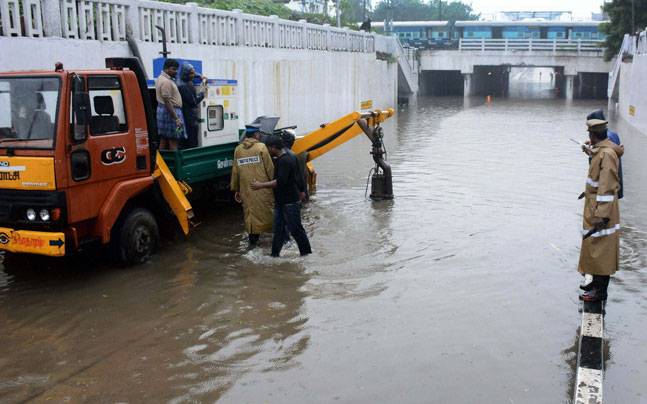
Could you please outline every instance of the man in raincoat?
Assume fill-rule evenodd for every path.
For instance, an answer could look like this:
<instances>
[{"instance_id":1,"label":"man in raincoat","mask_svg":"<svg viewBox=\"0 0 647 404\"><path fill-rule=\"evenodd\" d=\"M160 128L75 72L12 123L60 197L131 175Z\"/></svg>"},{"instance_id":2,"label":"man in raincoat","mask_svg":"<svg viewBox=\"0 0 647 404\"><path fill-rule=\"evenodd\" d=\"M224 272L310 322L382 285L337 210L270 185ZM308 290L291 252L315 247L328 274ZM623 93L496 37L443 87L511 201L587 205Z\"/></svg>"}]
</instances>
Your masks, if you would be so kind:
<instances>
[{"instance_id":1,"label":"man in raincoat","mask_svg":"<svg viewBox=\"0 0 647 404\"><path fill-rule=\"evenodd\" d=\"M270 155L265 145L260 142L260 124L246 124L245 139L235 148L230 187L235 194L235 200L243 205L245 228L249 236L250 247L255 246L258 242L261 233L272 232L274 200L272 189L264 189L260 191L252 191L250 184L254 182L263 182L272 181L274 174L274 166Z\"/></svg>"},{"instance_id":2,"label":"man in raincoat","mask_svg":"<svg viewBox=\"0 0 647 404\"><path fill-rule=\"evenodd\" d=\"M619 235L620 230L618 196L619 188L618 161L623 149L610 141L607 137L607 121L598 119L589 119L587 123L591 145L591 158L584 196L585 202L583 216L583 238L578 269L581 274L589 274L593 276L593 282L581 287L585 292L580 298L585 301L598 301L607 299L607 289L610 276L618 270L619 262Z\"/></svg>"}]
</instances>

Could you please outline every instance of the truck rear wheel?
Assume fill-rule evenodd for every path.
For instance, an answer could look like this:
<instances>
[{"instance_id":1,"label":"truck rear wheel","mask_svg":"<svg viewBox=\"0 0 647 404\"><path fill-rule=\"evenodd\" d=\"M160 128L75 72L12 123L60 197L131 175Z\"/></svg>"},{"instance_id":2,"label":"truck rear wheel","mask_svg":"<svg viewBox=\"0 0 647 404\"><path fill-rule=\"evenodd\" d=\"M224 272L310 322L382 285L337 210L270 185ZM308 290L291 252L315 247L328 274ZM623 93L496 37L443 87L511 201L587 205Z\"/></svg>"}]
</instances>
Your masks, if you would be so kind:
<instances>
[{"instance_id":1,"label":"truck rear wheel","mask_svg":"<svg viewBox=\"0 0 647 404\"><path fill-rule=\"evenodd\" d=\"M126 215L118 232L118 239L116 245L116 250L118 261L124 265L134 265L143 263L149 260L158 247L159 239L159 229L155 218L150 211L142 208L137 208L132 210Z\"/></svg>"}]
</instances>

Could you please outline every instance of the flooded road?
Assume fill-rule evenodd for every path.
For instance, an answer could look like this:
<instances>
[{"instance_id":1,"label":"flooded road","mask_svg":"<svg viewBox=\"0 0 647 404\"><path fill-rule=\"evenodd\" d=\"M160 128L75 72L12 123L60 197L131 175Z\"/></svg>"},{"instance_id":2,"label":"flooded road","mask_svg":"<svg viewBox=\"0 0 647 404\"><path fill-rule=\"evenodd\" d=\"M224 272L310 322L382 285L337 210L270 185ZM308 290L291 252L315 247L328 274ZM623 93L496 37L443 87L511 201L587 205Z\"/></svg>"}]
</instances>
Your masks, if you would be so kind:
<instances>
[{"instance_id":1,"label":"flooded road","mask_svg":"<svg viewBox=\"0 0 647 404\"><path fill-rule=\"evenodd\" d=\"M576 199L584 186L588 160L568 138L586 139L584 117L601 102L567 102L559 100L496 100L491 104L459 98L421 98L386 126L389 159L394 168L395 201L374 203L365 199L366 176L371 166L368 140L359 138L315 162L319 175L319 191L304 211L304 220L315 254L302 259L293 245L279 260L269 258L270 238L263 238L263 248L246 252L240 210L220 204L198 210L203 223L187 242L167 241L152 262L138 268L116 269L106 264L77 263L73 268L19 268L6 264L0 276L0 402L85 402L360 403L447 403L562 403L572 398L579 327L577 262L579 253L582 203ZM647 150L647 137L619 128L627 150L624 159L625 197L621 204L623 234L620 272L611 282L606 321L608 344L604 392L606 403L640 402L647 399L647 308L642 292L647 285L647 164L641 151Z\"/></svg>"}]
</instances>

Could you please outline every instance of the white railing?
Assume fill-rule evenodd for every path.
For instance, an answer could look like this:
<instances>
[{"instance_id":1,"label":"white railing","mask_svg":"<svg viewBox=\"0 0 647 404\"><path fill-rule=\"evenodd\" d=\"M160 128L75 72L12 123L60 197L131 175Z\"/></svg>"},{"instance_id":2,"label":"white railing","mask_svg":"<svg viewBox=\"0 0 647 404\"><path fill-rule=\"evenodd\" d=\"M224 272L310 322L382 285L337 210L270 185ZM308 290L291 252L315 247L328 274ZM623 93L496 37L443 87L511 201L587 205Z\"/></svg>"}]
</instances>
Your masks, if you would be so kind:
<instances>
[{"instance_id":1,"label":"white railing","mask_svg":"<svg viewBox=\"0 0 647 404\"><path fill-rule=\"evenodd\" d=\"M635 50L635 38L629 34L625 34L620 49L616 58L612 69L609 73L608 86L607 92L608 98L613 97L620 71L623 60L626 60L627 57L633 57Z\"/></svg>"},{"instance_id":2,"label":"white railing","mask_svg":"<svg viewBox=\"0 0 647 404\"><path fill-rule=\"evenodd\" d=\"M527 52L552 52L556 53L563 52L573 52L577 53L588 52L603 52L602 45L604 41L589 40L532 39L466 39L464 38L459 40L459 51L479 51L484 52L489 51L512 52L518 52L522 51Z\"/></svg>"},{"instance_id":3,"label":"white railing","mask_svg":"<svg viewBox=\"0 0 647 404\"><path fill-rule=\"evenodd\" d=\"M271 18L241 14L242 17L238 19L242 25L242 41L238 44L240 45L252 47L274 47L274 39L273 35L274 23Z\"/></svg>"},{"instance_id":4,"label":"white railing","mask_svg":"<svg viewBox=\"0 0 647 404\"><path fill-rule=\"evenodd\" d=\"M209 45L232 46L237 45L237 18L231 13L224 12L220 10L202 8L198 10L199 33L199 43Z\"/></svg>"},{"instance_id":5,"label":"white railing","mask_svg":"<svg viewBox=\"0 0 647 404\"><path fill-rule=\"evenodd\" d=\"M39 0L0 0L0 35L5 36L18 36L43 37L43 22L41 5Z\"/></svg>"},{"instance_id":6,"label":"white railing","mask_svg":"<svg viewBox=\"0 0 647 404\"><path fill-rule=\"evenodd\" d=\"M129 33L134 39L145 42L160 42L162 38L157 26L165 28L167 42L181 44L195 44L293 49L326 50L353 52L375 52L375 35L322 25L280 19L275 16L268 17L245 14L238 10L226 11L200 7L195 3L188 3L183 5L145 0L0 0L0 36L11 37L59 37L84 40L123 41Z\"/></svg>"},{"instance_id":7,"label":"white railing","mask_svg":"<svg viewBox=\"0 0 647 404\"><path fill-rule=\"evenodd\" d=\"M139 30L140 36L138 39L145 42L162 42L162 36L160 31L155 27L159 26L164 28L167 42L172 43L190 43L190 36L189 17L190 7L178 9L174 4L150 1L143 1L131 1L130 12L137 10L139 17ZM80 0L82 2L87 0Z\"/></svg>"},{"instance_id":8,"label":"white railing","mask_svg":"<svg viewBox=\"0 0 647 404\"><path fill-rule=\"evenodd\" d=\"M279 38L277 47L285 49L302 49L306 46L303 33L303 24L293 21L281 20L278 24L278 32Z\"/></svg>"},{"instance_id":9,"label":"white railing","mask_svg":"<svg viewBox=\"0 0 647 404\"><path fill-rule=\"evenodd\" d=\"M647 31L642 31L636 36L625 34L621 45L612 69L609 73L608 87L607 92L608 98L613 98L617 95L615 90L617 89L618 80L622 63L631 60L636 55L642 55L647 54Z\"/></svg>"},{"instance_id":10,"label":"white railing","mask_svg":"<svg viewBox=\"0 0 647 404\"><path fill-rule=\"evenodd\" d=\"M416 50L411 48L404 48L398 38L394 37L396 44L396 50L395 55L397 56L400 67L409 87L413 93L418 92L418 68L417 63Z\"/></svg>"},{"instance_id":11,"label":"white railing","mask_svg":"<svg viewBox=\"0 0 647 404\"><path fill-rule=\"evenodd\" d=\"M647 54L647 29L646 31L642 31L636 39L636 44L635 53L638 55L642 55Z\"/></svg>"},{"instance_id":12,"label":"white railing","mask_svg":"<svg viewBox=\"0 0 647 404\"><path fill-rule=\"evenodd\" d=\"M60 18L61 36L65 38L108 41L113 40L117 41L126 39L126 10L128 7L128 2L115 0L87 0L83 1L71 0L61 0L59 4L60 10ZM51 19L54 17L48 15L46 19Z\"/></svg>"}]
</instances>

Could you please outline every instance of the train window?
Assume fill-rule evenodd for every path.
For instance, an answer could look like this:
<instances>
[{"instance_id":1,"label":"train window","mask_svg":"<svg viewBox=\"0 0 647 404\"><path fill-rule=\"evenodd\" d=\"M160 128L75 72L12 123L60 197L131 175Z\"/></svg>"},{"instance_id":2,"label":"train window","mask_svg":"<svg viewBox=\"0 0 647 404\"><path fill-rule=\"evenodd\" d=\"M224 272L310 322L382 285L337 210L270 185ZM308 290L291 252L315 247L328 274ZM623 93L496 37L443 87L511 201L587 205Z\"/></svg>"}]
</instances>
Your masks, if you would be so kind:
<instances>
[{"instance_id":1,"label":"train window","mask_svg":"<svg viewBox=\"0 0 647 404\"><path fill-rule=\"evenodd\" d=\"M470 32L472 31L468 32L467 31L467 35L468 37L472 37L474 36L474 32Z\"/></svg>"}]
</instances>

